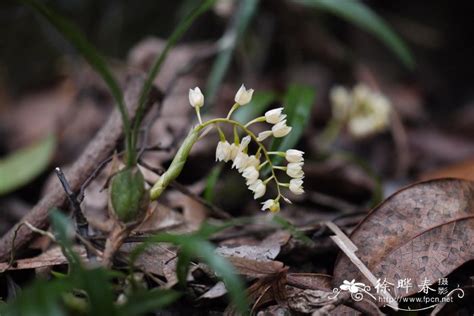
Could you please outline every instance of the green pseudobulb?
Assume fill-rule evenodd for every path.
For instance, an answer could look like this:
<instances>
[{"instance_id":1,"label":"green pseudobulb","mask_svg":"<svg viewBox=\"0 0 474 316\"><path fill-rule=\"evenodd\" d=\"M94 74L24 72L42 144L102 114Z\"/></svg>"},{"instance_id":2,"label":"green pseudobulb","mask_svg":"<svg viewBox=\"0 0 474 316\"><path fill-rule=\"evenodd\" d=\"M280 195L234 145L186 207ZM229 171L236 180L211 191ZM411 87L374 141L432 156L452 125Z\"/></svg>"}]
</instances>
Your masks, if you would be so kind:
<instances>
[{"instance_id":1,"label":"green pseudobulb","mask_svg":"<svg viewBox=\"0 0 474 316\"><path fill-rule=\"evenodd\" d=\"M148 190L146 190L144 177L140 170L136 167L128 167L115 174L112 178L110 188L110 201L112 209L119 220L124 223L139 221L143 218L150 202L150 198Z\"/></svg>"}]
</instances>

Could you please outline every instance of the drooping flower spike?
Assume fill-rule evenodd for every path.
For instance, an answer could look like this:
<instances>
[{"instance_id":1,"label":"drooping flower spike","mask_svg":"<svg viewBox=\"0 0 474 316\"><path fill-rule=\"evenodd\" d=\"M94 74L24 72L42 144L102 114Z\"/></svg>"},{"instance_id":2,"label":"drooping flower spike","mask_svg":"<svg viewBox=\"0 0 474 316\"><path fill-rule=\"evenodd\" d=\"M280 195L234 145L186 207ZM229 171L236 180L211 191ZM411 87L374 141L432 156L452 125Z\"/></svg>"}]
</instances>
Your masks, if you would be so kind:
<instances>
[{"instance_id":1,"label":"drooping flower spike","mask_svg":"<svg viewBox=\"0 0 474 316\"><path fill-rule=\"evenodd\" d=\"M272 152L268 150L263 141L271 137L279 138L287 135L293 129L287 125L286 115L283 107L269 110L263 115L243 124L230 118L234 111L251 102L254 90L245 88L243 84L234 96L235 103L231 108L226 118L217 118L202 122L199 112L204 103L204 97L198 87L189 90L189 103L195 108L200 124L193 129L185 140L168 170L152 188L152 197L159 196L166 186L181 172L184 161L189 153L192 146L199 138L199 133L207 127L216 127L219 133L219 140L216 147L215 157L216 161L231 162L233 167L242 175L248 188L253 194L254 199L261 199L267 192L270 184L274 184L276 191L276 196L263 202L261 209L277 213L280 209L280 200L291 203L289 199L282 194L283 188L296 195L303 194L303 180L304 176L303 167L304 161L303 152L295 149L290 149L285 152ZM255 123L265 123L271 125L269 129L256 135L250 130L250 126ZM232 142L228 141L224 132L220 129L219 124L229 124L233 126L234 133ZM284 157L288 165L275 165L271 157L273 155ZM268 170L270 175L263 178ZM244 133L242 138L238 132Z\"/></svg>"}]
</instances>

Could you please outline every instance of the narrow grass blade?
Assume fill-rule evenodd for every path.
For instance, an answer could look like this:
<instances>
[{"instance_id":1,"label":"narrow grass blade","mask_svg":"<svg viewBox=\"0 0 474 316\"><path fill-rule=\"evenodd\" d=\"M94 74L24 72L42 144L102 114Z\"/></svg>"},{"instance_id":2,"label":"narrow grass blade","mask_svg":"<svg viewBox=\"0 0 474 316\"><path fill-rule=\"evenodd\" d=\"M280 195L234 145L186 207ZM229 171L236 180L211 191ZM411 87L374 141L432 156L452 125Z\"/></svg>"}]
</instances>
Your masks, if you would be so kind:
<instances>
[{"instance_id":1,"label":"narrow grass blade","mask_svg":"<svg viewBox=\"0 0 474 316\"><path fill-rule=\"evenodd\" d=\"M366 31L371 33L382 41L386 46L390 48L407 67L411 69L414 67L414 58L404 42L381 18L362 2L357 0L295 0L296 2L322 10L329 12L353 23Z\"/></svg>"}]
</instances>

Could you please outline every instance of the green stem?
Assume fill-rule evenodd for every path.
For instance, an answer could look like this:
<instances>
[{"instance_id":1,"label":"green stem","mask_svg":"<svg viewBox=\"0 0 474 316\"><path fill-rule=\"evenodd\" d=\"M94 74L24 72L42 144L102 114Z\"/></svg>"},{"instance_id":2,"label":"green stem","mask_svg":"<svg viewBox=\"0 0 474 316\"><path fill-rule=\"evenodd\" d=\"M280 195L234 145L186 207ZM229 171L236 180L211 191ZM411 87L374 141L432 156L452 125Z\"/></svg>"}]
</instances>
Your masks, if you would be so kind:
<instances>
[{"instance_id":1,"label":"green stem","mask_svg":"<svg viewBox=\"0 0 474 316\"><path fill-rule=\"evenodd\" d=\"M172 162L167 170L154 185L151 189L150 194L151 201L159 198L168 185L179 176L183 169L185 163L193 146L199 138L200 133L204 128L220 123L227 123L232 125L241 129L255 141L270 166L272 177L277 185L278 198L280 197L281 193L279 185L274 169L278 168L273 165L266 149L257 139L256 135L242 124L236 121L223 118L216 118L208 121L193 128L183 142Z\"/></svg>"},{"instance_id":2,"label":"green stem","mask_svg":"<svg viewBox=\"0 0 474 316\"><path fill-rule=\"evenodd\" d=\"M254 118L256 119L252 120L246 124L245 123L245 127L249 127L251 125L255 123L265 122L266 119L265 116L261 116L263 117Z\"/></svg>"},{"instance_id":3,"label":"green stem","mask_svg":"<svg viewBox=\"0 0 474 316\"><path fill-rule=\"evenodd\" d=\"M228 113L228 114L226 118L228 120L229 120L234 111L238 109L241 106L237 103L235 103L232 107Z\"/></svg>"},{"instance_id":4,"label":"green stem","mask_svg":"<svg viewBox=\"0 0 474 316\"><path fill-rule=\"evenodd\" d=\"M203 125L198 125L196 128L192 129L188 135L183 142L172 162L167 170L159 179L151 189L150 194L151 200L155 200L159 198L159 197L169 184L180 175L189 154L193 146L199 137L199 133L202 129L198 128Z\"/></svg>"}]
</instances>

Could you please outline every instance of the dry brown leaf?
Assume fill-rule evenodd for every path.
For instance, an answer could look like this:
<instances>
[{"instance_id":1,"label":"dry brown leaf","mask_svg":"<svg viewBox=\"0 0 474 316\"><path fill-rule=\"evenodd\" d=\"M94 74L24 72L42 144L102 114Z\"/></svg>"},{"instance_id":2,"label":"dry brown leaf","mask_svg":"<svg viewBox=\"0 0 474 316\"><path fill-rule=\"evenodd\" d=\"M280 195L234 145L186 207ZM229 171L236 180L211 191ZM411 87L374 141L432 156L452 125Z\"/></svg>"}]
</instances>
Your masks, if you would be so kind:
<instances>
[{"instance_id":1,"label":"dry brown leaf","mask_svg":"<svg viewBox=\"0 0 474 316\"><path fill-rule=\"evenodd\" d=\"M350 237L353 242L359 249L356 253L372 272L377 277L397 285L397 279L411 278L414 286L407 291L396 291L395 295L408 296L418 291L417 285L422 284L425 278L434 282L450 273L465 262L474 259L473 243L474 239L474 182L454 179L441 179L416 184L401 190L387 199L370 213L356 228ZM339 286L343 280L355 279L359 281L364 281L357 268L345 256L341 256L335 266L333 286Z\"/></svg>"},{"instance_id":2,"label":"dry brown leaf","mask_svg":"<svg viewBox=\"0 0 474 316\"><path fill-rule=\"evenodd\" d=\"M252 277L256 278L263 277L268 275L277 273L283 269L284 265L282 262L276 261L260 261L238 257L231 257L233 256L225 258L229 260L239 273L248 277Z\"/></svg>"},{"instance_id":3,"label":"dry brown leaf","mask_svg":"<svg viewBox=\"0 0 474 316\"><path fill-rule=\"evenodd\" d=\"M248 295L249 299L253 304L252 310L257 310L261 306L266 304L270 302L276 301L280 305L285 305L287 296L286 291L286 274L288 270L287 267L281 269L277 272L260 278L248 288Z\"/></svg>"},{"instance_id":4,"label":"dry brown leaf","mask_svg":"<svg viewBox=\"0 0 474 316\"><path fill-rule=\"evenodd\" d=\"M332 290L332 277L328 275L323 274L311 273L287 273L287 282L289 286L297 287L302 289L319 290Z\"/></svg>"},{"instance_id":5,"label":"dry brown leaf","mask_svg":"<svg viewBox=\"0 0 474 316\"><path fill-rule=\"evenodd\" d=\"M330 304L334 301L333 299L334 293L331 291L314 290L308 289L303 290L289 286L286 287L288 298L288 304L291 309L298 312L303 313L311 313L320 307L325 305Z\"/></svg>"},{"instance_id":6,"label":"dry brown leaf","mask_svg":"<svg viewBox=\"0 0 474 316\"><path fill-rule=\"evenodd\" d=\"M14 270L33 269L52 266L58 265L67 264L68 262L66 258L63 254L61 249L58 245L52 248L35 257L24 259L16 260L11 267L7 262L0 263L0 271L10 270ZM87 258L85 248L81 246L76 246L72 249L83 259Z\"/></svg>"}]
</instances>

